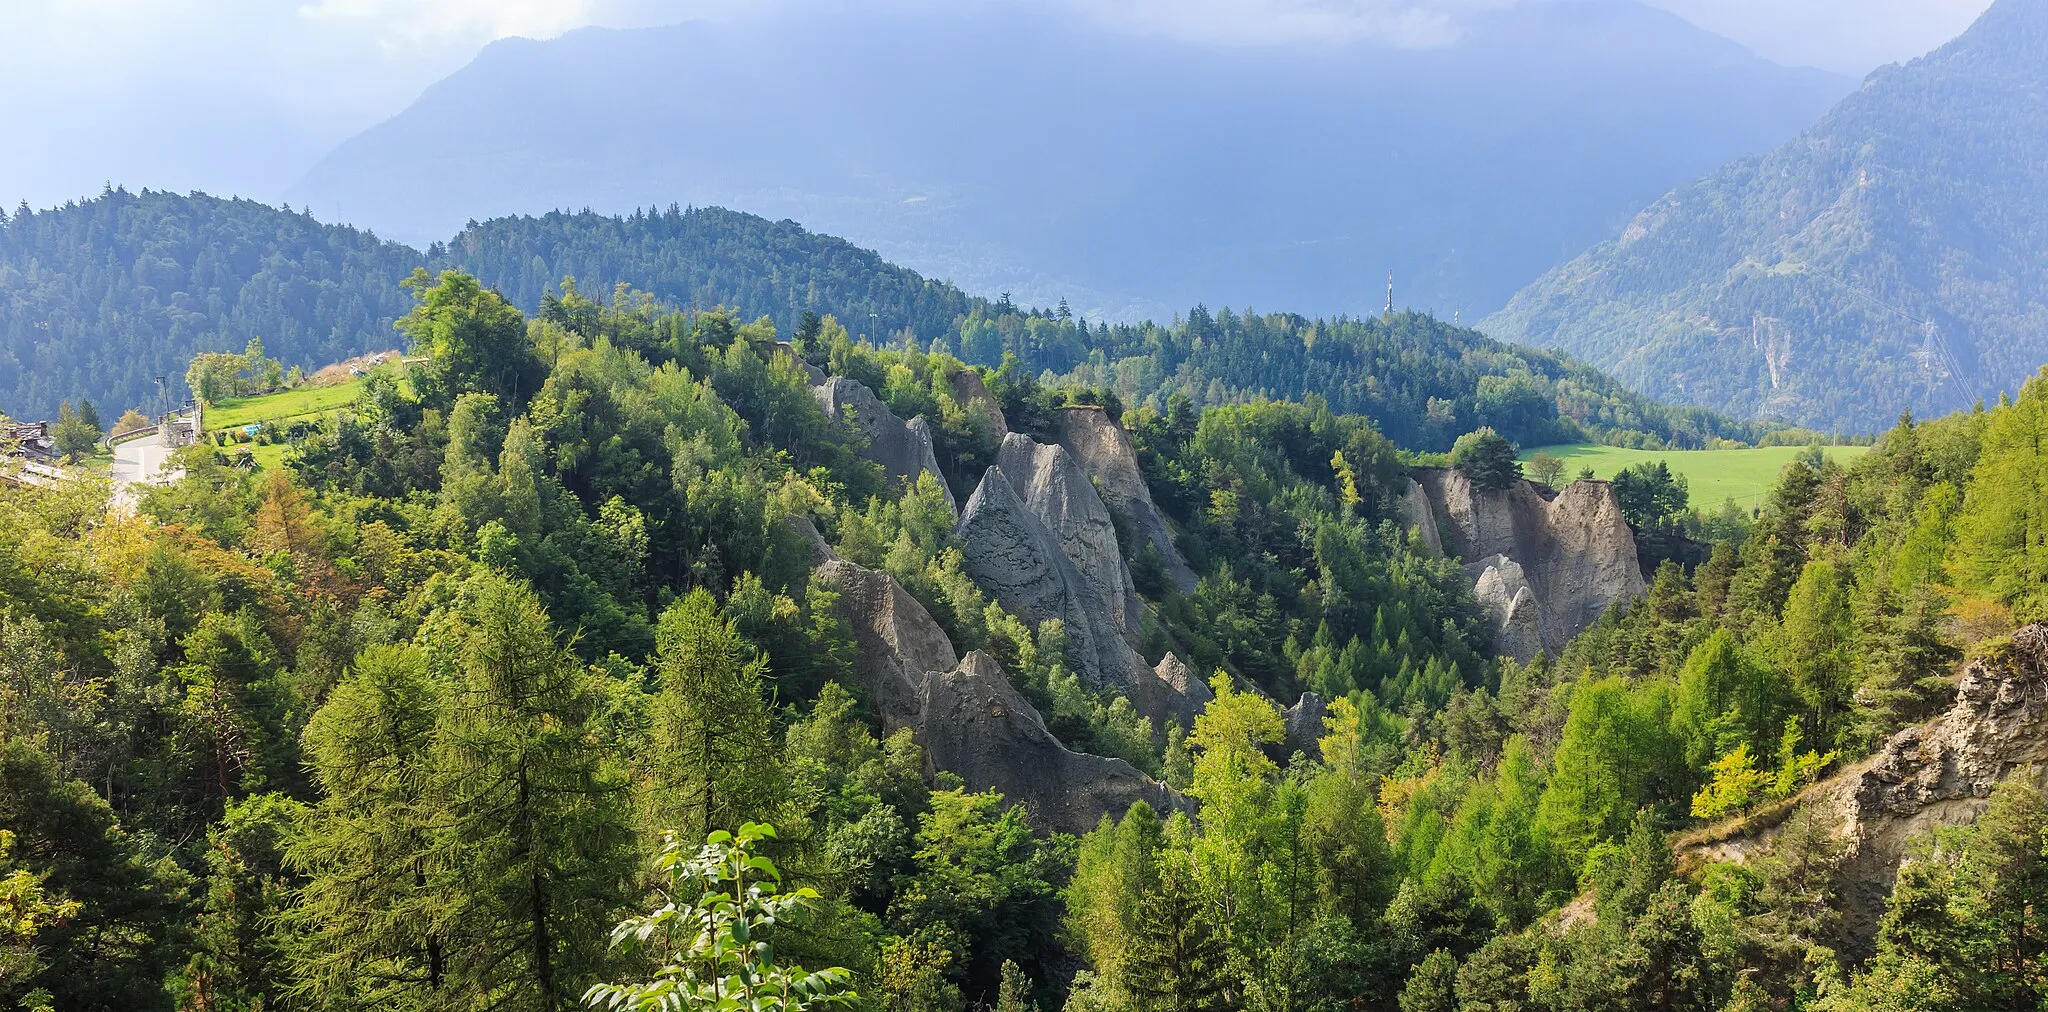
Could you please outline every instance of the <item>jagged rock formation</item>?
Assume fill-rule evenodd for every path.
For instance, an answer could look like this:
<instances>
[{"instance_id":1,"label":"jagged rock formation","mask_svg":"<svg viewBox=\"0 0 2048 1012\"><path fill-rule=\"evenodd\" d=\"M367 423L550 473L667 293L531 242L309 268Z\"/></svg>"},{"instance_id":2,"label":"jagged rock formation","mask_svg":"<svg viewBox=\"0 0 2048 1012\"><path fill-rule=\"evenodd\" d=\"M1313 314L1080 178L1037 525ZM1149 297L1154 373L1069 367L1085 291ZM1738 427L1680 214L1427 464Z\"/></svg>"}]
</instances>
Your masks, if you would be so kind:
<instances>
[{"instance_id":1,"label":"jagged rock formation","mask_svg":"<svg viewBox=\"0 0 2048 1012\"><path fill-rule=\"evenodd\" d=\"M1046 446L1014 431L1004 439L996 462L1034 517L1058 538L1063 553L1096 589L1120 630L1129 633L1140 628L1143 611L1118 542L1114 522L1090 480L1068 451L1058 445Z\"/></svg>"},{"instance_id":2,"label":"jagged rock formation","mask_svg":"<svg viewBox=\"0 0 2048 1012\"><path fill-rule=\"evenodd\" d=\"M1010 432L1005 415L977 371L971 368L965 368L949 374L947 378L954 400L963 407L981 414L989 423L993 432L999 437L1007 436Z\"/></svg>"},{"instance_id":3,"label":"jagged rock formation","mask_svg":"<svg viewBox=\"0 0 2048 1012\"><path fill-rule=\"evenodd\" d=\"M1839 894L1854 955L1865 955L1910 840L1935 826L1973 823L1986 807L1991 790L2012 775L2024 775L2048 787L2048 625L2034 624L2019 630L2006 645L1964 667L1953 707L1936 720L1898 732L1875 755L1806 790L1791 804L1678 840L1677 851L1683 867L1719 860L1743 861L1765 852L1786 818L1800 807L1818 811L1834 823L1853 848L1842 873Z\"/></svg>"},{"instance_id":4,"label":"jagged rock formation","mask_svg":"<svg viewBox=\"0 0 2048 1012\"><path fill-rule=\"evenodd\" d=\"M1549 498L1531 482L1518 481L1501 491L1475 489L1463 473L1454 469L1420 468L1413 474L1423 502L1410 495L1403 500L1404 511L1414 511L1410 526L1434 527L1443 549L1467 562L1467 571L1495 619L1499 651L1527 661L1539 648L1555 652L1617 602L1640 597L1646 592L1633 537L1609 485L1598 481L1577 481Z\"/></svg>"},{"instance_id":5,"label":"jagged rock formation","mask_svg":"<svg viewBox=\"0 0 2048 1012\"><path fill-rule=\"evenodd\" d=\"M1072 752L1047 730L1039 713L1018 694L995 660L979 650L959 658L949 638L927 611L892 578L835 556L810 530L821 576L838 584L840 611L853 630L858 648L855 670L875 711L889 729L909 728L924 750L928 771L945 770L961 777L971 790L998 789L1008 800L1025 805L1041 828L1077 833L1091 830L1104 813L1119 817L1131 804L1143 799L1163 812L1183 804L1178 795L1122 760Z\"/></svg>"},{"instance_id":6,"label":"jagged rock formation","mask_svg":"<svg viewBox=\"0 0 2048 1012\"><path fill-rule=\"evenodd\" d=\"M1118 817L1136 801L1143 800L1164 814L1182 803L1171 789L1145 776L1125 761L1069 751L1047 730L1039 713L1018 694L995 660L982 651L973 651L954 668L930 674L923 681L920 740L930 757L946 757L945 767L969 783L996 786L1008 799L1024 804L1039 825L1076 834L1092 829L1105 813Z\"/></svg>"},{"instance_id":7,"label":"jagged rock formation","mask_svg":"<svg viewBox=\"0 0 2048 1012\"><path fill-rule=\"evenodd\" d=\"M790 342L776 341L773 346L776 352L786 356L792 361L805 373L808 383L814 388L827 381L827 374L804 358Z\"/></svg>"},{"instance_id":8,"label":"jagged rock formation","mask_svg":"<svg viewBox=\"0 0 2048 1012\"><path fill-rule=\"evenodd\" d=\"M1142 714L1171 716L1187 727L1214 696L1207 684L1170 650L1151 671L1151 678L1140 678L1131 691L1133 704Z\"/></svg>"},{"instance_id":9,"label":"jagged rock formation","mask_svg":"<svg viewBox=\"0 0 2048 1012\"><path fill-rule=\"evenodd\" d=\"M1420 484L1411 477L1407 482L1399 505L1404 525L1419 530L1423 542L1438 558L1444 555L1443 544L1436 524L1435 513L1427 494Z\"/></svg>"},{"instance_id":10,"label":"jagged rock formation","mask_svg":"<svg viewBox=\"0 0 2048 1012\"><path fill-rule=\"evenodd\" d=\"M813 393L827 415L848 420L869 441L864 455L884 468L894 478L906 484L915 482L919 473L929 473L937 480L950 507L958 508L953 494L938 466L929 427L921 416L906 422L900 419L864 385L843 377L831 377L813 387Z\"/></svg>"},{"instance_id":11,"label":"jagged rock formation","mask_svg":"<svg viewBox=\"0 0 2048 1012\"><path fill-rule=\"evenodd\" d=\"M1328 709L1328 702L1316 692L1308 691L1303 693L1295 705L1282 711L1286 729L1286 747L1291 752L1298 751L1307 754L1310 758L1320 760L1321 756L1319 743L1325 732L1324 720Z\"/></svg>"},{"instance_id":12,"label":"jagged rock formation","mask_svg":"<svg viewBox=\"0 0 2048 1012\"><path fill-rule=\"evenodd\" d=\"M1105 503L1128 520L1138 536L1157 550L1170 578L1183 593L1193 592L1197 579L1174 543L1171 530L1158 510L1144 481L1126 431L1099 406L1064 407L1054 413L1058 442L1076 458L1085 472L1094 480Z\"/></svg>"},{"instance_id":13,"label":"jagged rock formation","mask_svg":"<svg viewBox=\"0 0 2048 1012\"><path fill-rule=\"evenodd\" d=\"M1544 648L1542 607L1521 566L1505 556L1496 555L1467 567L1468 574L1477 571L1474 587L1474 596L1495 620L1496 646L1500 653L1522 659L1532 657Z\"/></svg>"},{"instance_id":14,"label":"jagged rock formation","mask_svg":"<svg viewBox=\"0 0 2048 1012\"><path fill-rule=\"evenodd\" d=\"M962 545L966 573L999 604L1033 625L1055 618L1063 622L1078 674L1090 687L1129 695L1140 712L1155 719L1198 713L1209 697L1206 687L1194 681L1184 693L1170 686L1129 646L1111 615L1111 605L1066 554L1059 539L1043 525L1016 492L1016 485L1000 464L989 468L963 511L955 531Z\"/></svg>"}]
</instances>

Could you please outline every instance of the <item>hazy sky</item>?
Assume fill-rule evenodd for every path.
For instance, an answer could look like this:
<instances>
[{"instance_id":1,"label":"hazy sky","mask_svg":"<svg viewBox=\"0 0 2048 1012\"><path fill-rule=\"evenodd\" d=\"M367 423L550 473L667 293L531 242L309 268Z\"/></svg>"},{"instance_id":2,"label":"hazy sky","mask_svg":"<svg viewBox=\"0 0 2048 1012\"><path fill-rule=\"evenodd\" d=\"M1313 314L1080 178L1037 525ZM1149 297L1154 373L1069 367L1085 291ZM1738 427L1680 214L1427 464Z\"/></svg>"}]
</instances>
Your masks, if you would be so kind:
<instances>
[{"instance_id":1,"label":"hazy sky","mask_svg":"<svg viewBox=\"0 0 2048 1012\"><path fill-rule=\"evenodd\" d=\"M8 40L0 81L0 201L44 206L97 192L102 182L183 190L195 188L273 199L332 145L400 110L428 84L462 66L487 42L510 35L546 37L587 24L627 27L817 3L939 2L935 0L0 0L0 39ZM1955 36L1990 0L1647 0L1747 45L1771 59L1860 75L1883 63L1911 58ZM1508 0L980 0L1059 4L1113 30L1159 32L1210 41L1267 44L1298 38L1371 35L1426 45L1453 36L1459 10Z\"/></svg>"}]
</instances>

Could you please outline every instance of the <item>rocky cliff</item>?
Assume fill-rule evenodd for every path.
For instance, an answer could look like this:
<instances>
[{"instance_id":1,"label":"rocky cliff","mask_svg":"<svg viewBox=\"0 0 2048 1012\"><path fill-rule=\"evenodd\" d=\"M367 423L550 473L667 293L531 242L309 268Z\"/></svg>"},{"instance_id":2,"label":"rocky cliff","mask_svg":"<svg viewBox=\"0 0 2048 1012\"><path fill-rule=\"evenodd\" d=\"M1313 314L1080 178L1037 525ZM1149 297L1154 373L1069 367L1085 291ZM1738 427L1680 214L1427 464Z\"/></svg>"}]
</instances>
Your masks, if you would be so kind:
<instances>
[{"instance_id":1,"label":"rocky cliff","mask_svg":"<svg viewBox=\"0 0 2048 1012\"><path fill-rule=\"evenodd\" d=\"M864 385L843 377L831 377L813 386L813 394L827 415L846 420L868 440L865 456L881 466L895 479L906 484L914 482L920 473L929 473L937 480L949 505L957 508L953 494L938 466L928 425L921 416L907 422L899 418Z\"/></svg>"},{"instance_id":2,"label":"rocky cliff","mask_svg":"<svg viewBox=\"0 0 2048 1012\"><path fill-rule=\"evenodd\" d=\"M1402 502L1406 522L1436 540L1442 550L1464 560L1478 596L1494 617L1499 651L1525 661L1541 649L1554 653L1616 603L1644 595L1645 589L1633 537L1610 486L1600 481L1578 481L1551 496L1529 481L1517 481L1504 490L1479 490L1457 469L1419 468L1414 473L1415 486Z\"/></svg>"},{"instance_id":3,"label":"rocky cliff","mask_svg":"<svg viewBox=\"0 0 2048 1012\"><path fill-rule=\"evenodd\" d=\"M1110 514L1087 475L1067 450L1058 445L1046 446L1014 431L1004 439L996 462L1029 512L1057 538L1062 552L1098 592L1120 630L1130 633L1140 628L1143 612Z\"/></svg>"},{"instance_id":4,"label":"rocky cliff","mask_svg":"<svg viewBox=\"0 0 2048 1012\"><path fill-rule=\"evenodd\" d=\"M988 423L992 431L999 437L1006 436L1010 432L1004 412L983 381L978 371L972 368L964 368L948 374L948 381L954 400L963 407L980 414Z\"/></svg>"},{"instance_id":5,"label":"rocky cliff","mask_svg":"<svg viewBox=\"0 0 2048 1012\"><path fill-rule=\"evenodd\" d=\"M836 557L812 533L820 576L837 584L841 613L852 628L858 647L855 673L867 691L868 701L888 729L909 728L924 749L928 769L953 772L973 790L998 789L1008 800L1025 805L1039 828L1079 833L1092 829L1104 814L1117 816L1140 799L1165 812L1182 802L1172 791L1121 760L1077 753L1065 748L1046 728L1039 713L1018 694L994 658L976 650L962 659L930 613L889 576Z\"/></svg>"},{"instance_id":6,"label":"rocky cliff","mask_svg":"<svg viewBox=\"0 0 2048 1012\"><path fill-rule=\"evenodd\" d=\"M989 468L962 512L956 531L964 553L966 571L982 590L1008 610L1034 625L1053 618L1063 621L1076 671L1091 688L1128 694L1141 713L1154 718L1191 719L1209 699L1207 688L1195 680L1183 691L1171 686L1130 646L1112 615L1112 606L1068 556L1060 540L1038 518L1016 491L1017 484L1000 464Z\"/></svg>"},{"instance_id":7,"label":"rocky cliff","mask_svg":"<svg viewBox=\"0 0 2048 1012\"><path fill-rule=\"evenodd\" d=\"M1171 530L1156 506L1143 479L1127 432L1100 407L1079 406L1062 408L1054 413L1058 443L1072 454L1095 483L1104 503L1128 520L1138 537L1156 549L1170 578L1183 593L1192 593L1197 579L1174 543Z\"/></svg>"},{"instance_id":8,"label":"rocky cliff","mask_svg":"<svg viewBox=\"0 0 2048 1012\"><path fill-rule=\"evenodd\" d=\"M1744 861L1766 852L1784 819L1801 807L1824 814L1853 846L1838 890L1852 953L1866 953L1910 840L1935 826L1971 823L1985 810L1991 790L2012 775L2025 775L2048 787L2048 625L2025 626L2004 646L1964 666L1953 707L1936 720L1896 733L1876 754L1800 794L1795 803L1683 837L1675 843L1683 868L1720 860Z\"/></svg>"}]
</instances>

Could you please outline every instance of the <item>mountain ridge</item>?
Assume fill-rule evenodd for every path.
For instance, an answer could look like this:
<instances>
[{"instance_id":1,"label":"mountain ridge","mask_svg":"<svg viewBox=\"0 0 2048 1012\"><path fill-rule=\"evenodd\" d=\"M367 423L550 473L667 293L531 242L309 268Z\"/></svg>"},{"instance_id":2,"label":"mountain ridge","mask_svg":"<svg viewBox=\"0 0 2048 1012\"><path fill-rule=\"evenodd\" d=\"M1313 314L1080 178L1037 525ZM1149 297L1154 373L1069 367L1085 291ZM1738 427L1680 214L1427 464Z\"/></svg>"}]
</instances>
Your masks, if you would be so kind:
<instances>
[{"instance_id":1,"label":"mountain ridge","mask_svg":"<svg viewBox=\"0 0 2048 1012\"><path fill-rule=\"evenodd\" d=\"M1064 297L1094 318L1160 317L1197 301L1356 312L1381 308L1376 277L1395 266L1407 305L1488 310L1571 248L1580 248L1672 183L1791 135L1853 84L1821 71L1779 67L1663 11L1618 1L1488 11L1455 46L1424 50L1335 41L1308 47L1207 46L1086 31L1048 16L988 7L916 19L881 13L627 30L580 30L550 41L497 43L391 120L342 144L287 197L415 241L450 234L465 218L588 207L611 213L668 202L745 207L849 238L923 273L1044 305Z\"/></svg>"},{"instance_id":2,"label":"mountain ridge","mask_svg":"<svg viewBox=\"0 0 2048 1012\"><path fill-rule=\"evenodd\" d=\"M2048 217L2033 209L2048 190L2048 79L2038 56L2048 44L2048 15L2041 6L2003 0L1961 37L1918 61L1881 69L1805 134L1770 154L1733 163L1652 203L1617 235L1554 269L1480 326L1501 339L1556 347L1602 366L1645 393L1822 426L1879 427L1906 409L1933 415L2014 389L2048 353L2048 274L2038 266L2048 251Z\"/></svg>"}]
</instances>

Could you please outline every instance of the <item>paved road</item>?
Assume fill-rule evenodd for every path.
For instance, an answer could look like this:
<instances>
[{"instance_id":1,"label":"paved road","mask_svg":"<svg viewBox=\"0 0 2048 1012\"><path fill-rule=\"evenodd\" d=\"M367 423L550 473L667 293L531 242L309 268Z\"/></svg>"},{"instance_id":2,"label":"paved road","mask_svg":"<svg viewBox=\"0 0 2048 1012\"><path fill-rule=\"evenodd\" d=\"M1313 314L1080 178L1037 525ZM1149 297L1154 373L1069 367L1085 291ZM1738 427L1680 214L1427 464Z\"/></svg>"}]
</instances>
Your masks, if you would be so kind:
<instances>
[{"instance_id":1,"label":"paved road","mask_svg":"<svg viewBox=\"0 0 2048 1012\"><path fill-rule=\"evenodd\" d=\"M144 485L165 483L179 478L179 473L170 468L170 457L176 448L168 445L161 429L157 434L124 442L113 448L114 504L131 513L137 508Z\"/></svg>"}]
</instances>

